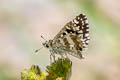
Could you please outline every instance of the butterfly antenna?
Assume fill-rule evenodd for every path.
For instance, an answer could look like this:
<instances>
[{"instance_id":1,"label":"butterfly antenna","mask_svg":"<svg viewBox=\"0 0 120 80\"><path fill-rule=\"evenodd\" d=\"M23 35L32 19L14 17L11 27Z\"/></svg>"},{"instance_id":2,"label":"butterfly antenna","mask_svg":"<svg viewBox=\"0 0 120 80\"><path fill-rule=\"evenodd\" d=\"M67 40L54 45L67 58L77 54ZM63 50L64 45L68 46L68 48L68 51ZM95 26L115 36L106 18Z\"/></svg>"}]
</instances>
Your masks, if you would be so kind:
<instances>
[{"instance_id":1,"label":"butterfly antenna","mask_svg":"<svg viewBox=\"0 0 120 80\"><path fill-rule=\"evenodd\" d=\"M42 36L40 37L46 41L46 39Z\"/></svg>"},{"instance_id":2,"label":"butterfly antenna","mask_svg":"<svg viewBox=\"0 0 120 80\"><path fill-rule=\"evenodd\" d=\"M42 49L44 47L42 47L36 50L35 49L35 53L36 53ZM41 37L42 39L46 41L46 40L42 35Z\"/></svg>"},{"instance_id":3,"label":"butterfly antenna","mask_svg":"<svg viewBox=\"0 0 120 80\"><path fill-rule=\"evenodd\" d=\"M36 50L35 49L35 53L36 53L42 49L44 47L42 47Z\"/></svg>"}]
</instances>

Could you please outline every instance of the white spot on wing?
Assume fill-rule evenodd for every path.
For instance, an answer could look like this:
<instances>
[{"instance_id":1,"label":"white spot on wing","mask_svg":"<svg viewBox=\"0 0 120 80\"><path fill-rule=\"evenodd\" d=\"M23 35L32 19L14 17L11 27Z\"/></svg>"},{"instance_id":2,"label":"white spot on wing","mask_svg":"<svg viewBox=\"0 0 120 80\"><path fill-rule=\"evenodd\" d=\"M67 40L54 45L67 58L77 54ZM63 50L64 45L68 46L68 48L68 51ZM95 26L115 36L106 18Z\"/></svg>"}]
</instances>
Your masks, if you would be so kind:
<instances>
[{"instance_id":1,"label":"white spot on wing","mask_svg":"<svg viewBox=\"0 0 120 80\"><path fill-rule=\"evenodd\" d=\"M82 38L79 40L84 41Z\"/></svg>"},{"instance_id":2,"label":"white spot on wing","mask_svg":"<svg viewBox=\"0 0 120 80\"><path fill-rule=\"evenodd\" d=\"M84 25L84 21L82 21L82 25Z\"/></svg>"},{"instance_id":3,"label":"white spot on wing","mask_svg":"<svg viewBox=\"0 0 120 80\"><path fill-rule=\"evenodd\" d=\"M89 31L89 29L86 29L86 31Z\"/></svg>"},{"instance_id":4,"label":"white spot on wing","mask_svg":"<svg viewBox=\"0 0 120 80\"><path fill-rule=\"evenodd\" d=\"M79 22L75 19L74 20L74 21L77 25Z\"/></svg>"},{"instance_id":5,"label":"white spot on wing","mask_svg":"<svg viewBox=\"0 0 120 80\"><path fill-rule=\"evenodd\" d=\"M63 34L59 35L62 37L63 37Z\"/></svg>"},{"instance_id":6,"label":"white spot on wing","mask_svg":"<svg viewBox=\"0 0 120 80\"><path fill-rule=\"evenodd\" d=\"M88 20L85 20L85 23L88 23Z\"/></svg>"},{"instance_id":7,"label":"white spot on wing","mask_svg":"<svg viewBox=\"0 0 120 80\"><path fill-rule=\"evenodd\" d=\"M79 30L79 27L76 27L76 30Z\"/></svg>"},{"instance_id":8,"label":"white spot on wing","mask_svg":"<svg viewBox=\"0 0 120 80\"><path fill-rule=\"evenodd\" d=\"M86 25L86 27L89 27L89 25Z\"/></svg>"},{"instance_id":9,"label":"white spot on wing","mask_svg":"<svg viewBox=\"0 0 120 80\"><path fill-rule=\"evenodd\" d=\"M86 15L84 18L85 19L87 19Z\"/></svg>"},{"instance_id":10,"label":"white spot on wing","mask_svg":"<svg viewBox=\"0 0 120 80\"><path fill-rule=\"evenodd\" d=\"M73 48L74 46L75 45L70 45L70 48Z\"/></svg>"},{"instance_id":11,"label":"white spot on wing","mask_svg":"<svg viewBox=\"0 0 120 80\"><path fill-rule=\"evenodd\" d=\"M78 26L75 24L74 22L74 26Z\"/></svg>"},{"instance_id":12,"label":"white spot on wing","mask_svg":"<svg viewBox=\"0 0 120 80\"><path fill-rule=\"evenodd\" d=\"M86 43L89 43L89 40L87 40Z\"/></svg>"},{"instance_id":13,"label":"white spot on wing","mask_svg":"<svg viewBox=\"0 0 120 80\"><path fill-rule=\"evenodd\" d=\"M66 30L64 33L68 34Z\"/></svg>"},{"instance_id":14,"label":"white spot on wing","mask_svg":"<svg viewBox=\"0 0 120 80\"><path fill-rule=\"evenodd\" d=\"M83 33L83 31L81 30L77 33Z\"/></svg>"},{"instance_id":15,"label":"white spot on wing","mask_svg":"<svg viewBox=\"0 0 120 80\"><path fill-rule=\"evenodd\" d=\"M90 39L89 35L87 38L88 39Z\"/></svg>"},{"instance_id":16,"label":"white spot on wing","mask_svg":"<svg viewBox=\"0 0 120 80\"><path fill-rule=\"evenodd\" d=\"M70 29L70 27L66 26L67 29Z\"/></svg>"},{"instance_id":17,"label":"white spot on wing","mask_svg":"<svg viewBox=\"0 0 120 80\"><path fill-rule=\"evenodd\" d=\"M83 48L83 51L85 51L89 48Z\"/></svg>"},{"instance_id":18,"label":"white spot on wing","mask_svg":"<svg viewBox=\"0 0 120 80\"><path fill-rule=\"evenodd\" d=\"M90 35L87 33L86 32L85 37L88 37Z\"/></svg>"}]
</instances>

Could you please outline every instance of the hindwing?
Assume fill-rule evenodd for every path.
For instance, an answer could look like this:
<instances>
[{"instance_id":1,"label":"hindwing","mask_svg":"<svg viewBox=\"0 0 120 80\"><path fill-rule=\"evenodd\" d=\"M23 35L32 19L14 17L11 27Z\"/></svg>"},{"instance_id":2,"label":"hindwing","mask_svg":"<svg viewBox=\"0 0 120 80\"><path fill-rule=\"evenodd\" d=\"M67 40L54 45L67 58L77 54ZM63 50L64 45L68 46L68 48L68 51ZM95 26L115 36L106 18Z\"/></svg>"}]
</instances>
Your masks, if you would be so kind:
<instances>
[{"instance_id":1,"label":"hindwing","mask_svg":"<svg viewBox=\"0 0 120 80\"><path fill-rule=\"evenodd\" d=\"M64 26L60 31L54 38L52 43L54 47L57 47L65 50L65 52L67 52L72 55L79 58L82 58L82 53L81 55L82 51L84 51L87 47L90 39L89 34L89 28L88 21L86 15L82 14L81 14L77 16L76 17L76 18L71 21Z\"/></svg>"}]
</instances>

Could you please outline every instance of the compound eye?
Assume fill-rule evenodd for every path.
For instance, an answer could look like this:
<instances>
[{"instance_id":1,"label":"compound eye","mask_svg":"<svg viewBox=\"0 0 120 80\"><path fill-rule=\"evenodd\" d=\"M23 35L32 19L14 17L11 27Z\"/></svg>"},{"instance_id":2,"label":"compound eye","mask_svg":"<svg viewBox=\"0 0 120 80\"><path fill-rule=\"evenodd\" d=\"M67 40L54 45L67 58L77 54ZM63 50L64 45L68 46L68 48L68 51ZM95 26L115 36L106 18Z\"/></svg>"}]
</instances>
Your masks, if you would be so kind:
<instances>
[{"instance_id":1,"label":"compound eye","mask_svg":"<svg viewBox=\"0 0 120 80\"><path fill-rule=\"evenodd\" d=\"M46 45L47 48L50 48L48 47L50 46Z\"/></svg>"}]
</instances>

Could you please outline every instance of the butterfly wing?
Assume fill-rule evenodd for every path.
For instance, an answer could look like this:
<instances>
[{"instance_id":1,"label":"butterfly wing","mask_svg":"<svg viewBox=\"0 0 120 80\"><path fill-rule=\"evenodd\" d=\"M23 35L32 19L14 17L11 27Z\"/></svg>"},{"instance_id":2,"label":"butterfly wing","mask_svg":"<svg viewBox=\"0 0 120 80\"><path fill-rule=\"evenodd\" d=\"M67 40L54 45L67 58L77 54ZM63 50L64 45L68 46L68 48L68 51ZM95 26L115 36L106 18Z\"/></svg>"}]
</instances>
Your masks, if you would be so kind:
<instances>
[{"instance_id":1,"label":"butterfly wing","mask_svg":"<svg viewBox=\"0 0 120 80\"><path fill-rule=\"evenodd\" d=\"M82 14L78 15L80 16L75 16L77 17L65 25L55 37L54 36L53 42L53 46L56 47L64 49L65 51L74 56L80 58L82 58L82 53L81 55L82 51L84 51L87 47L90 39L89 36L89 30L88 21L86 15Z\"/></svg>"}]
</instances>

